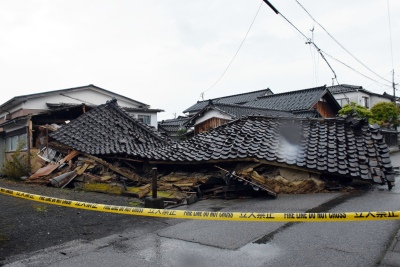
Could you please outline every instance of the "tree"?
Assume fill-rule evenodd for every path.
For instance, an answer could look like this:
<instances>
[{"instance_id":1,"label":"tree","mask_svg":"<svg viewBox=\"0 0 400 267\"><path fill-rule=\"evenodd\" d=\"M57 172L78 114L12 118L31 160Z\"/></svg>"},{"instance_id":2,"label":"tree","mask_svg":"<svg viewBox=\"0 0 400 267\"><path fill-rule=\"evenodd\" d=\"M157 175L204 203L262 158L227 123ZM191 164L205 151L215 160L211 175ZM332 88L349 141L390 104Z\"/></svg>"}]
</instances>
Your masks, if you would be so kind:
<instances>
[{"instance_id":1,"label":"tree","mask_svg":"<svg viewBox=\"0 0 400 267\"><path fill-rule=\"evenodd\" d=\"M180 141L186 140L187 139L186 132L187 134L187 129L183 127L181 127L177 132L177 136L178 136Z\"/></svg>"},{"instance_id":2,"label":"tree","mask_svg":"<svg viewBox=\"0 0 400 267\"><path fill-rule=\"evenodd\" d=\"M377 123L378 124L382 127L386 127L390 128L392 127L396 127L400 125L399 117L400 113L400 109L392 102L380 102L376 104L371 108L373 122Z\"/></svg>"},{"instance_id":3,"label":"tree","mask_svg":"<svg viewBox=\"0 0 400 267\"><path fill-rule=\"evenodd\" d=\"M373 116L372 112L363 106L360 105L355 103L356 102L350 102L350 103L343 106L341 110L339 110L339 115L341 116L345 116L350 115L354 117L363 118L370 120Z\"/></svg>"}]
</instances>

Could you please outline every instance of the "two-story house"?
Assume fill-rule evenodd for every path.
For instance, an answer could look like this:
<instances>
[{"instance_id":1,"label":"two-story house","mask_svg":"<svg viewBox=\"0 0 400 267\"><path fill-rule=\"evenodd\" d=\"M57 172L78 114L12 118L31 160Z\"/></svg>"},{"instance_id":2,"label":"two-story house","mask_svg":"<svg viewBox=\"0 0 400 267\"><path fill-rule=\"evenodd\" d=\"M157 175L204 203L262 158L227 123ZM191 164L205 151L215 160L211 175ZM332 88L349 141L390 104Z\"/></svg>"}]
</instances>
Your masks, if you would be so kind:
<instances>
[{"instance_id":1,"label":"two-story house","mask_svg":"<svg viewBox=\"0 0 400 267\"><path fill-rule=\"evenodd\" d=\"M380 102L389 102L393 101L394 97L386 93L380 94L374 93L367 90L361 86L342 84L340 85L329 86L328 89L333 95L338 102L342 107L348 103L353 102L369 109L376 104Z\"/></svg>"},{"instance_id":2,"label":"two-story house","mask_svg":"<svg viewBox=\"0 0 400 267\"><path fill-rule=\"evenodd\" d=\"M13 97L13 98L0 105L0 166L4 164L5 157L11 155L16 149L19 142L24 141L25 145L22 151L35 152L43 146L46 141L46 135L42 131L47 131L52 127L57 127L57 124L64 124L71 120L75 119L87 111L112 99L116 99L121 107L134 118L141 121L150 126L157 128L157 113L163 111L159 109L151 109L149 105L91 84L92 85L50 91Z\"/></svg>"}]
</instances>

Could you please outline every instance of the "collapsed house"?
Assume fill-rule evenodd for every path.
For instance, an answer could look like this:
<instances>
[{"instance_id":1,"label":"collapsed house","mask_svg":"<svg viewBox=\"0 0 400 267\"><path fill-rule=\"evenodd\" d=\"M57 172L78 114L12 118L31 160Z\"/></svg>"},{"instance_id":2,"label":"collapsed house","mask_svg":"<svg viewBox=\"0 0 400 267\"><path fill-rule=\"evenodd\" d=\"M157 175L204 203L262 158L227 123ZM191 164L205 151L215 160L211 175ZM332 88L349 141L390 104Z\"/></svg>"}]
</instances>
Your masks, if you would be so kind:
<instances>
[{"instance_id":1,"label":"collapsed house","mask_svg":"<svg viewBox=\"0 0 400 267\"><path fill-rule=\"evenodd\" d=\"M377 125L370 125L364 120L356 120L352 118L331 118L327 119L259 116L249 116L238 119L197 135L181 143L170 142L158 132L135 119L119 107L116 100L112 100L89 111L69 123L60 127L50 134L49 146L63 155L58 162L50 162L29 177L28 181L45 181L57 186L64 186L74 180L74 186L101 191L113 190L141 198L150 194L151 177L157 176L158 190L167 192L166 198L179 202L194 195L198 196L224 194L245 190L261 192L274 196L280 193L299 193L320 192L326 189L326 185L333 181L348 183L355 179L374 184L387 185L390 190L394 183L394 172L390 159L389 150ZM103 187L98 184L113 185L113 189ZM158 172L153 173L155 166Z\"/></svg>"}]
</instances>

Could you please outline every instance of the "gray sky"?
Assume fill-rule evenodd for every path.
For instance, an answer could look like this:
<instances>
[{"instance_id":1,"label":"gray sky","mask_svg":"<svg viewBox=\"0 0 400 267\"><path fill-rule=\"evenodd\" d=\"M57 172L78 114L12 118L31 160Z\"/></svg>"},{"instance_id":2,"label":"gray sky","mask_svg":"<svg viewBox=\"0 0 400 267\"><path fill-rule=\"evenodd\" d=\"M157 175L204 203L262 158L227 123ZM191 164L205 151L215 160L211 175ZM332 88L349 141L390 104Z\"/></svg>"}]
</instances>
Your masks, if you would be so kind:
<instances>
[{"instance_id":1,"label":"gray sky","mask_svg":"<svg viewBox=\"0 0 400 267\"><path fill-rule=\"evenodd\" d=\"M332 84L333 73L316 51L282 16L276 14L261 0L203 0L199 1L181 0L160 1L141 0L0 0L0 72L1 104L15 96L92 84L166 111L159 114L159 120L172 118L199 100L203 91L205 99L269 88L276 93ZM392 80L391 70L395 69L395 81L400 82L400 1L396 0L288 0L284 1L270 0L277 10L305 35L313 40L320 49L327 53L326 58L337 75L338 83L358 85L376 93L394 93L390 84L380 78ZM301 7L299 3L346 49L354 56L356 60L335 42ZM240 50L238 50L261 4L260 10ZM339 60L369 78L364 77L334 59ZM390 29L389 24L388 4L390 8Z\"/></svg>"}]
</instances>

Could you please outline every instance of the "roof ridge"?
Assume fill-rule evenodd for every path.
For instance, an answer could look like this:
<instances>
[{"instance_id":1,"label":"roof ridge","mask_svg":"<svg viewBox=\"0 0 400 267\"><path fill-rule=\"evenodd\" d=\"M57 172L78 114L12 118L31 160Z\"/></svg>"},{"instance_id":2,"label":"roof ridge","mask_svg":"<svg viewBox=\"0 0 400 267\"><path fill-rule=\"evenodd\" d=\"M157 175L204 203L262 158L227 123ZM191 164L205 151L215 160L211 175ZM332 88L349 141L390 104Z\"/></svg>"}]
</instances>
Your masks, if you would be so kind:
<instances>
[{"instance_id":1,"label":"roof ridge","mask_svg":"<svg viewBox=\"0 0 400 267\"><path fill-rule=\"evenodd\" d=\"M298 93L308 91L320 89L325 89L325 90L327 89L326 85L322 86L310 88L297 90L287 92L279 93L271 95L264 96L260 97L258 97L258 99L271 97L283 95L286 95Z\"/></svg>"},{"instance_id":2,"label":"roof ridge","mask_svg":"<svg viewBox=\"0 0 400 267\"><path fill-rule=\"evenodd\" d=\"M210 100L216 100L228 98L233 97L244 95L256 93L264 91L271 91L269 92L273 93L271 89L269 88L265 88L267 89L256 90L258 91L253 91L245 93L236 94L227 96L220 97L208 99L206 100L199 101L196 103L208 102Z\"/></svg>"},{"instance_id":3,"label":"roof ridge","mask_svg":"<svg viewBox=\"0 0 400 267\"><path fill-rule=\"evenodd\" d=\"M273 111L277 111L290 112L288 111L276 109L264 108L260 107L246 106L246 104L242 105L234 104L216 103L212 105L214 106L218 106L216 105L232 107L242 108L258 110Z\"/></svg>"},{"instance_id":4,"label":"roof ridge","mask_svg":"<svg viewBox=\"0 0 400 267\"><path fill-rule=\"evenodd\" d=\"M164 138L158 135L147 125L129 115L129 114L118 105L117 100L118 99L114 98L113 99L106 102L106 104L104 104L100 105L105 107L107 106L111 106L114 110L118 112L122 115L136 124L141 128L153 136L161 141L166 142L167 142Z\"/></svg>"}]
</instances>

